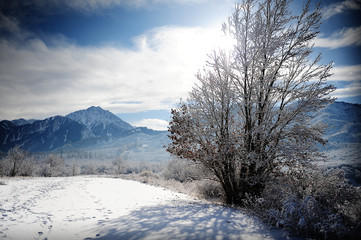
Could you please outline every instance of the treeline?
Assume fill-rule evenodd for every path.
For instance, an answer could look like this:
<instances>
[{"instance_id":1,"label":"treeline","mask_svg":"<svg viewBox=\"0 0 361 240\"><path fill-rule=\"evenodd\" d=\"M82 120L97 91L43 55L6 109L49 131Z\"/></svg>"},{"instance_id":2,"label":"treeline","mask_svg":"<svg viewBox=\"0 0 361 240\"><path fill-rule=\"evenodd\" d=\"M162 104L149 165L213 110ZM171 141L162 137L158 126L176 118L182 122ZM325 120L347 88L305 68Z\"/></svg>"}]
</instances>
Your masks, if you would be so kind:
<instances>
[{"instance_id":1,"label":"treeline","mask_svg":"<svg viewBox=\"0 0 361 240\"><path fill-rule=\"evenodd\" d=\"M54 154L49 154L45 156L40 160L35 158L33 155L17 146L9 150L6 156L0 159L0 175L3 176L15 177L16 176L42 176L49 177L66 175L66 168L64 159Z\"/></svg>"},{"instance_id":2,"label":"treeline","mask_svg":"<svg viewBox=\"0 0 361 240\"><path fill-rule=\"evenodd\" d=\"M130 174L134 173L136 174L145 171L150 171L154 173L158 173L162 171L166 164L159 162L138 162L127 161L128 159L126 154L116 157L106 156L103 152L95 153L97 152L83 151L75 152L71 155L63 154L62 152L56 153L44 153L32 154L16 146L0 158L0 176L6 176L10 177L21 176L34 176L53 177L64 176L87 175L95 174L100 175Z\"/></svg>"}]
</instances>

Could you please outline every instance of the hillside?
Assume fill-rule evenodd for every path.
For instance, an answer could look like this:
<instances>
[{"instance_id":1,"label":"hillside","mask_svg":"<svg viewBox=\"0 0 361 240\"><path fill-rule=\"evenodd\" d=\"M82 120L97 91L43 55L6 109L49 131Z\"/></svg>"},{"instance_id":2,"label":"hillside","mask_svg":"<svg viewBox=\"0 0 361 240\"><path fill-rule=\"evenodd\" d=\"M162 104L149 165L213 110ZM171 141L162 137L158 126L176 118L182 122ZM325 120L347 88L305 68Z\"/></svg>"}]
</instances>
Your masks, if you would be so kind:
<instances>
[{"instance_id":1,"label":"hillside","mask_svg":"<svg viewBox=\"0 0 361 240\"><path fill-rule=\"evenodd\" d=\"M342 102L335 102L323 110L315 117L314 121L324 123L328 125L325 135L325 138L329 141L324 147L320 147L320 150L325 153L328 161L319 163L322 166L329 168L342 168L346 173L349 180L356 185L361 185L361 105Z\"/></svg>"}]
</instances>

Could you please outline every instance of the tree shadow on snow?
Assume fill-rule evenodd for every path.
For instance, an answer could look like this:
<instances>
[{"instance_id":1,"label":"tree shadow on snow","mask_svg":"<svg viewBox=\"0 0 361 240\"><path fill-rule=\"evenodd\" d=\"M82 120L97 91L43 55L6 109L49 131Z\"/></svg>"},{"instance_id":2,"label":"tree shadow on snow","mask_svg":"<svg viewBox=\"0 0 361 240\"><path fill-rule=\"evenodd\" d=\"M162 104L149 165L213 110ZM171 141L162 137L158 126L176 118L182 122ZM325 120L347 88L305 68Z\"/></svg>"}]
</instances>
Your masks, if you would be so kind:
<instances>
[{"instance_id":1,"label":"tree shadow on snow","mask_svg":"<svg viewBox=\"0 0 361 240\"><path fill-rule=\"evenodd\" d=\"M177 205L165 205L145 207L139 209L126 216L123 216L118 219L99 223L99 229L93 229L96 235L96 239L106 240L111 239L133 239L208 239L282 239L280 232L271 232L263 225L249 217L233 209L209 204L195 203L191 204L189 203L177 203Z\"/></svg>"}]
</instances>

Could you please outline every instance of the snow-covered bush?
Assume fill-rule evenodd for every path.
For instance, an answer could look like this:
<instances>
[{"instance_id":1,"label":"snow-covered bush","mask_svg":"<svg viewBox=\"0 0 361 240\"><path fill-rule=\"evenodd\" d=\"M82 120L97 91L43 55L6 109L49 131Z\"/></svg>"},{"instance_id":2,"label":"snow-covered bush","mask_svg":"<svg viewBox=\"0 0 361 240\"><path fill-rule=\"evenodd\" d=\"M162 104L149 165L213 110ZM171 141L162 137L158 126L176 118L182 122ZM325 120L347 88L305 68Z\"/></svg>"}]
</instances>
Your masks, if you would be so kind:
<instances>
[{"instance_id":1,"label":"snow-covered bush","mask_svg":"<svg viewBox=\"0 0 361 240\"><path fill-rule=\"evenodd\" d=\"M168 162L168 164L162 175L166 180L173 179L180 182L184 182L196 180L201 179L204 174L201 170L200 167L188 161L183 160L185 159L174 158Z\"/></svg>"},{"instance_id":2,"label":"snow-covered bush","mask_svg":"<svg viewBox=\"0 0 361 240\"><path fill-rule=\"evenodd\" d=\"M85 164L82 164L80 172L82 173L80 174L88 175L95 174L97 173L95 163L91 162L89 162Z\"/></svg>"},{"instance_id":3,"label":"snow-covered bush","mask_svg":"<svg viewBox=\"0 0 361 240\"><path fill-rule=\"evenodd\" d=\"M246 203L248 207L269 224L277 227L286 229L298 235L312 237L322 239L348 239L355 230L361 219L361 193L360 188L354 187L348 184L341 170L314 170L305 171L301 174L282 176L272 183L268 184L261 196L259 198L249 197Z\"/></svg>"},{"instance_id":4,"label":"snow-covered bush","mask_svg":"<svg viewBox=\"0 0 361 240\"><path fill-rule=\"evenodd\" d=\"M221 199L224 197L224 193L222 189L222 187L218 182L211 180L201 180L197 182L197 192L199 197L211 200L214 199Z\"/></svg>"},{"instance_id":5,"label":"snow-covered bush","mask_svg":"<svg viewBox=\"0 0 361 240\"><path fill-rule=\"evenodd\" d=\"M123 159L120 157L117 158L112 161L112 163L114 170L117 174L121 174L124 173L125 168L125 166L126 168L125 163L124 159Z\"/></svg>"},{"instance_id":6,"label":"snow-covered bush","mask_svg":"<svg viewBox=\"0 0 361 240\"><path fill-rule=\"evenodd\" d=\"M65 163L64 159L54 154L50 154L42 161L41 166L41 175L47 177L61 176L62 175L65 173Z\"/></svg>"},{"instance_id":7,"label":"snow-covered bush","mask_svg":"<svg viewBox=\"0 0 361 240\"><path fill-rule=\"evenodd\" d=\"M146 170L139 173L139 177L140 177L142 183L155 182L153 181L159 179L159 177L157 175L150 171Z\"/></svg>"},{"instance_id":8,"label":"snow-covered bush","mask_svg":"<svg viewBox=\"0 0 361 240\"><path fill-rule=\"evenodd\" d=\"M29 153L22 149L18 146L15 146L15 147L9 150L7 156L4 158L0 160L0 175L4 176L9 176L13 177L19 175L27 176L31 175L30 176L34 174L34 168L35 164L33 164L33 159L30 155Z\"/></svg>"},{"instance_id":9,"label":"snow-covered bush","mask_svg":"<svg viewBox=\"0 0 361 240\"><path fill-rule=\"evenodd\" d=\"M23 176L37 176L38 174L39 169L39 165L34 159L32 156L29 156L23 164L22 168L20 170L18 175Z\"/></svg>"}]
</instances>

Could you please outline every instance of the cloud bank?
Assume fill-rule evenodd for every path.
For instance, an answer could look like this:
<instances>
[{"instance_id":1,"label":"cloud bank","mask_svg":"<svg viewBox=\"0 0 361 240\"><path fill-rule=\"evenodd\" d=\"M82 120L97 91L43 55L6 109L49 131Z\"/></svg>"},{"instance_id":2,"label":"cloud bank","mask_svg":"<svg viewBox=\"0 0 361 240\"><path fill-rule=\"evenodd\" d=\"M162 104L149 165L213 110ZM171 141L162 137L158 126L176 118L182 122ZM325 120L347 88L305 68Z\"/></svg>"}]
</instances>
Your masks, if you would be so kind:
<instances>
[{"instance_id":1,"label":"cloud bank","mask_svg":"<svg viewBox=\"0 0 361 240\"><path fill-rule=\"evenodd\" d=\"M195 79L194 75L204 64L207 54L217 41L219 31L201 28L162 27L150 30L134 39L135 50L123 49L110 46L94 47L82 47L66 42L58 42L52 47L47 46L43 41L37 38L29 38L19 44L5 39L0 40L0 80L1 84L0 95L0 119L29 118L42 118L57 114L64 114L93 105L99 105L116 113L133 112L160 109L169 109L181 98L185 98L193 85ZM214 39L214 41L207 41L207 39Z\"/></svg>"}]
</instances>

